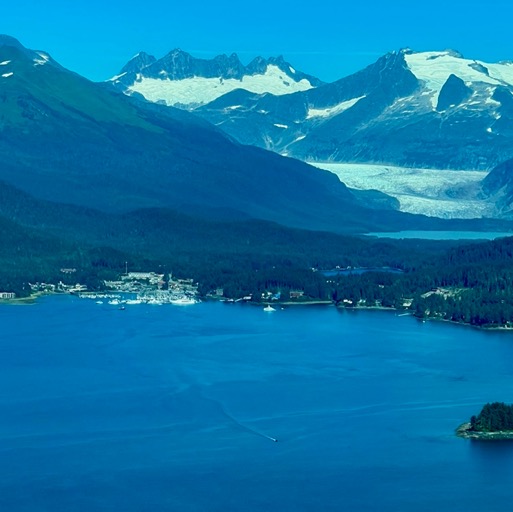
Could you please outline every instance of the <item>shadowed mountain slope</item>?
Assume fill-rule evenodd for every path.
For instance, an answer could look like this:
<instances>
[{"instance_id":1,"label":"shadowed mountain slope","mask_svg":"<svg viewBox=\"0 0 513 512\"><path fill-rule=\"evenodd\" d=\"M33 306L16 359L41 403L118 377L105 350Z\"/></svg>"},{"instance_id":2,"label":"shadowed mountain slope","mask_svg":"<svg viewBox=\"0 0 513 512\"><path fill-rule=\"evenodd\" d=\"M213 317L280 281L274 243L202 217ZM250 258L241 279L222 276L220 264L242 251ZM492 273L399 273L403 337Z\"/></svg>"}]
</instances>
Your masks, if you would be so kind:
<instances>
[{"instance_id":1,"label":"shadowed mountain slope","mask_svg":"<svg viewBox=\"0 0 513 512\"><path fill-rule=\"evenodd\" d=\"M182 209L186 211L226 209L249 216L307 228L342 229L350 209L352 218L367 216L368 210L360 206L359 201L334 175L257 148L240 145L216 128L186 112L132 99L100 84L93 83L61 67L48 54L25 49L13 39L3 38L0 42L0 137L1 179L42 199L88 206L106 211L119 212L148 207Z\"/></svg>"}]
</instances>

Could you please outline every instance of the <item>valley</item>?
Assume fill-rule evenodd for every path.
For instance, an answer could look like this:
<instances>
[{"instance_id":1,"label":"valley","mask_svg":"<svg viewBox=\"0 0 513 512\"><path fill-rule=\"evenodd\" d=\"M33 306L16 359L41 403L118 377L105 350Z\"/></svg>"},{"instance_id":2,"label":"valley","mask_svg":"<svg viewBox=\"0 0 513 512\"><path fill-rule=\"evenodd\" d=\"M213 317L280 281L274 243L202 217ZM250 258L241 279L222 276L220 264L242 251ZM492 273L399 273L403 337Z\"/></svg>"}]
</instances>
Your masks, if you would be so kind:
<instances>
[{"instance_id":1,"label":"valley","mask_svg":"<svg viewBox=\"0 0 513 512\"><path fill-rule=\"evenodd\" d=\"M143 97L150 102L177 106L205 119L242 144L256 146L324 168L328 165L347 186L360 190L377 190L398 199L401 211L445 218L509 217L513 198L510 174L499 169L513 157L513 65L510 61L493 63L468 58L453 50L419 52L407 48L387 53L362 70L330 83L325 83L292 67L283 57L266 59L259 57L245 66L236 55L220 55L210 60L198 59L180 50L174 50L160 59L140 52L107 84L126 94ZM458 179L448 171L458 171Z\"/></svg>"}]
</instances>

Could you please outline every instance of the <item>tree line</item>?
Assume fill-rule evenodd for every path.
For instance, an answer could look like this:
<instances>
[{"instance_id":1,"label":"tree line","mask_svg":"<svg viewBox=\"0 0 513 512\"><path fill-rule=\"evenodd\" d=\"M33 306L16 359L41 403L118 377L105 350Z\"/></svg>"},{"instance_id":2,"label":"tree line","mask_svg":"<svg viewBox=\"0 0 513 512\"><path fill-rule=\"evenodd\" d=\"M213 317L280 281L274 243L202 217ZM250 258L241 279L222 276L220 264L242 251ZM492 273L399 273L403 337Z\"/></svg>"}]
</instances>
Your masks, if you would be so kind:
<instances>
[{"instance_id":1,"label":"tree line","mask_svg":"<svg viewBox=\"0 0 513 512\"><path fill-rule=\"evenodd\" d=\"M509 431L513 431L513 405L508 405L503 402L485 403L480 413L476 416L472 416L470 422L471 425L470 430L477 432L488 432Z\"/></svg>"}]
</instances>

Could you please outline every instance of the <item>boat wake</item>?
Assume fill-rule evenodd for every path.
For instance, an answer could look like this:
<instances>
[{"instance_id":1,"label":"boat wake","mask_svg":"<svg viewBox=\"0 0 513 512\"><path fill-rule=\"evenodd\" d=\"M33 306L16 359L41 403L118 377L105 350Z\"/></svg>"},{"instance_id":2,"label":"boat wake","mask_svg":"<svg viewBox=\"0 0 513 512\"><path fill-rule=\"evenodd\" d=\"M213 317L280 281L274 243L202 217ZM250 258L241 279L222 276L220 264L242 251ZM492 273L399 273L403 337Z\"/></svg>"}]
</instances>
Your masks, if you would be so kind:
<instances>
[{"instance_id":1,"label":"boat wake","mask_svg":"<svg viewBox=\"0 0 513 512\"><path fill-rule=\"evenodd\" d=\"M242 423L226 410L222 403L219 400L203 395L205 399L215 403L224 416L240 428L248 432L258 436L269 440L274 442L278 442L278 439L274 437L268 435Z\"/></svg>"}]
</instances>

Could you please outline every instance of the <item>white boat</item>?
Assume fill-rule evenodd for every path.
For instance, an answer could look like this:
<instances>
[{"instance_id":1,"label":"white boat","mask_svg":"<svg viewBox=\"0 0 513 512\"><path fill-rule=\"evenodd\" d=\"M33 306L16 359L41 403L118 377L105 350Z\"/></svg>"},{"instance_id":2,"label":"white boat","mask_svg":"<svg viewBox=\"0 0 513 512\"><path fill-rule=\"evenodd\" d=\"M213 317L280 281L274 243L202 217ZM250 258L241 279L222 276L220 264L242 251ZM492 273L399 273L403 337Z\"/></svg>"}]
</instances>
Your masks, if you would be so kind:
<instances>
[{"instance_id":1,"label":"white boat","mask_svg":"<svg viewBox=\"0 0 513 512\"><path fill-rule=\"evenodd\" d=\"M195 304L198 302L194 299L189 297L184 296L175 299L171 299L169 302L174 305L190 305Z\"/></svg>"},{"instance_id":2,"label":"white boat","mask_svg":"<svg viewBox=\"0 0 513 512\"><path fill-rule=\"evenodd\" d=\"M113 299L109 301L108 304L115 305L119 305L121 303L120 300L116 299Z\"/></svg>"},{"instance_id":3,"label":"white boat","mask_svg":"<svg viewBox=\"0 0 513 512\"><path fill-rule=\"evenodd\" d=\"M269 305L267 305L263 310L263 311L268 312L272 312L276 311L276 309Z\"/></svg>"}]
</instances>

